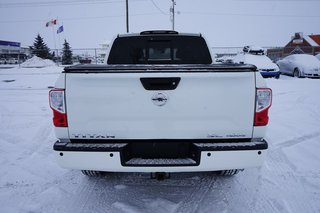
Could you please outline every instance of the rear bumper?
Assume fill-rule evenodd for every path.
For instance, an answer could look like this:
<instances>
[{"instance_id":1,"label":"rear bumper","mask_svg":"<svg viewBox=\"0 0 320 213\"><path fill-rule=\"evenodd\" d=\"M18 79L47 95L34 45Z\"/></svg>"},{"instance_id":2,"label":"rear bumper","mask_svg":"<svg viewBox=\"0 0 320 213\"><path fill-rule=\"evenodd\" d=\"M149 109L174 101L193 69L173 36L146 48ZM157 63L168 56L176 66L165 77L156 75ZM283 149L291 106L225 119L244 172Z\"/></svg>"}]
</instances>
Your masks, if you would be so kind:
<instances>
[{"instance_id":1,"label":"rear bumper","mask_svg":"<svg viewBox=\"0 0 320 213\"><path fill-rule=\"evenodd\" d=\"M203 143L195 141L190 144L192 152L189 157L181 158L147 158L127 157L126 151L131 150L129 143L106 143L98 144L61 142L59 141L54 144L54 149L56 152L58 162L61 167L70 169L89 170L120 172L181 172L204 171L212 171L232 169L239 169L262 166L268 145L264 139L258 141L242 142L229 142Z\"/></svg>"}]
</instances>

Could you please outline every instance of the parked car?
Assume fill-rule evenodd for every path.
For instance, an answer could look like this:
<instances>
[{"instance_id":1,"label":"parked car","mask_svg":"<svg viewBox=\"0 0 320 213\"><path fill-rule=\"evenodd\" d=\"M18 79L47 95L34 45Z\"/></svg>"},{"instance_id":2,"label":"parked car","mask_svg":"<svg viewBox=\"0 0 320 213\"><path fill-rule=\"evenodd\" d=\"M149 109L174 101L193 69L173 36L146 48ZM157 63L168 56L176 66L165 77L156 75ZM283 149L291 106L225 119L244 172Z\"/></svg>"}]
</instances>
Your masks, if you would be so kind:
<instances>
[{"instance_id":1,"label":"parked car","mask_svg":"<svg viewBox=\"0 0 320 213\"><path fill-rule=\"evenodd\" d=\"M221 56L223 57L216 58L215 61L217 63L233 63L233 57L229 56Z\"/></svg>"},{"instance_id":2,"label":"parked car","mask_svg":"<svg viewBox=\"0 0 320 213\"><path fill-rule=\"evenodd\" d=\"M264 49L260 47L256 46L246 46L243 48L243 52L245 53L249 53L257 55L264 55L265 53Z\"/></svg>"},{"instance_id":3,"label":"parked car","mask_svg":"<svg viewBox=\"0 0 320 213\"><path fill-rule=\"evenodd\" d=\"M279 78L280 76L279 67L268 58L264 53L263 49L257 47L253 48L249 46L247 46L243 48L244 52L242 53L237 54L234 59L233 58L234 63L245 64L251 64L256 66L262 76L266 78L268 77L272 77Z\"/></svg>"},{"instance_id":4,"label":"parked car","mask_svg":"<svg viewBox=\"0 0 320 213\"><path fill-rule=\"evenodd\" d=\"M295 55L290 55L281 60L280 59L277 63L280 68L280 73L291 75L295 77L320 77L320 61L314 56L306 54L293 54Z\"/></svg>"}]
</instances>

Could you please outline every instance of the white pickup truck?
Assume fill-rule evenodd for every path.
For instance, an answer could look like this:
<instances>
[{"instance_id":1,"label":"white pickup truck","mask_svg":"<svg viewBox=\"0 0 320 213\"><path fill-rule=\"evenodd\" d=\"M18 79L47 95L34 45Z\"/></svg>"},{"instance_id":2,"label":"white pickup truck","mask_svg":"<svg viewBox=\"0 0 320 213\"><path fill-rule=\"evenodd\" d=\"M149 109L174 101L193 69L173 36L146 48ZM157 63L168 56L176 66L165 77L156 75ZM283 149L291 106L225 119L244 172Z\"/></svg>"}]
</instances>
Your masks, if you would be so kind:
<instances>
[{"instance_id":1,"label":"white pickup truck","mask_svg":"<svg viewBox=\"0 0 320 213\"><path fill-rule=\"evenodd\" d=\"M113 40L105 65L79 65L66 67L49 94L50 104L54 115L53 122L58 140L54 145L59 164L65 168L82 170L85 175L96 176L106 172L147 172L154 173L217 171L222 175L233 175L245 168L262 166L268 145L264 138L268 117L268 110L271 106L272 92L254 66L226 64L213 64L209 48L201 34L186 34L173 31L145 31L138 34L119 35Z\"/></svg>"}]
</instances>

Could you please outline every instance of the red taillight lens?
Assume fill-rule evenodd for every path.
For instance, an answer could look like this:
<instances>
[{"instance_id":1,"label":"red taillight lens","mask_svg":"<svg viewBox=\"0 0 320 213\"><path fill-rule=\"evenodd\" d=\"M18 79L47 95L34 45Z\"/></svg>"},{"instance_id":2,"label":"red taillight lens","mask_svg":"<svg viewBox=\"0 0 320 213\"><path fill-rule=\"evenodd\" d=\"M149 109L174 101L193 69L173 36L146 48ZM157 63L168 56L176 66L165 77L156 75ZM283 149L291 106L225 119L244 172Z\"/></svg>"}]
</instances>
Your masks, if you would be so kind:
<instances>
[{"instance_id":1,"label":"red taillight lens","mask_svg":"<svg viewBox=\"0 0 320 213\"><path fill-rule=\"evenodd\" d=\"M67 115L65 113L61 113L55 110L53 110L53 120L54 126L59 127L68 127L67 119Z\"/></svg>"},{"instance_id":2,"label":"red taillight lens","mask_svg":"<svg viewBox=\"0 0 320 213\"><path fill-rule=\"evenodd\" d=\"M49 98L50 106L53 111L53 120L54 126L59 127L68 127L67 118L65 107L65 100L64 89L54 89L49 91Z\"/></svg>"},{"instance_id":3,"label":"red taillight lens","mask_svg":"<svg viewBox=\"0 0 320 213\"><path fill-rule=\"evenodd\" d=\"M254 122L254 126L266 126L268 123L269 118L268 115L268 111L272 104L272 90L269 88L257 88L256 91L256 108Z\"/></svg>"}]
</instances>

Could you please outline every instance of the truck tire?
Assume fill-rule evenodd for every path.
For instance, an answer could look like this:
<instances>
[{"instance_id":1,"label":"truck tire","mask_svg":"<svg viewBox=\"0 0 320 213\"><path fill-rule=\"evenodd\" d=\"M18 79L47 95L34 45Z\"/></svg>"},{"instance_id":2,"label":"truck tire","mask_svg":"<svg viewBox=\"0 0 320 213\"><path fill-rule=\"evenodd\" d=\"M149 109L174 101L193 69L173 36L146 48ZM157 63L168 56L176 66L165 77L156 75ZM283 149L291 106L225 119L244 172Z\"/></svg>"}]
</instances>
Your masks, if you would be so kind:
<instances>
[{"instance_id":1,"label":"truck tire","mask_svg":"<svg viewBox=\"0 0 320 213\"><path fill-rule=\"evenodd\" d=\"M237 174L241 171L243 171L243 169L233 169L229 170L224 170L216 172L219 174L217 175L224 176L232 176Z\"/></svg>"},{"instance_id":2,"label":"truck tire","mask_svg":"<svg viewBox=\"0 0 320 213\"><path fill-rule=\"evenodd\" d=\"M82 173L87 176L92 177L100 177L104 176L104 172L100 171L88 170L81 170Z\"/></svg>"}]
</instances>

